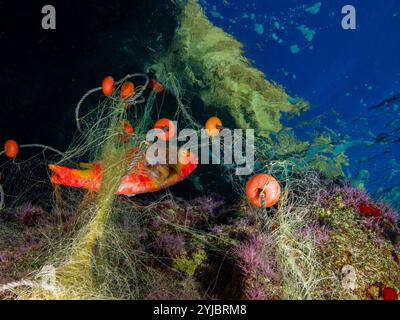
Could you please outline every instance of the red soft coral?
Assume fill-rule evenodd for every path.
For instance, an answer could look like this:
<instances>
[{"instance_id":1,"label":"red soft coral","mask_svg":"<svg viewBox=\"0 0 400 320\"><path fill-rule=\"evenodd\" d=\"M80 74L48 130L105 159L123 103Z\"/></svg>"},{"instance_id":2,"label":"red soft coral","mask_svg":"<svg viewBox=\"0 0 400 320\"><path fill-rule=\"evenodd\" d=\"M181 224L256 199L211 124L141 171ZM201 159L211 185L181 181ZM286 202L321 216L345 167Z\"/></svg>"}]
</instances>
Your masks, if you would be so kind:
<instances>
[{"instance_id":1,"label":"red soft coral","mask_svg":"<svg viewBox=\"0 0 400 320\"><path fill-rule=\"evenodd\" d=\"M365 203L361 203L358 207L360 214L366 217L373 217L378 218L380 215L381 217L382 212L381 210L373 206L369 205Z\"/></svg>"},{"instance_id":2,"label":"red soft coral","mask_svg":"<svg viewBox=\"0 0 400 320\"><path fill-rule=\"evenodd\" d=\"M388 287L385 287L383 290L383 299L386 300L396 300L398 299L398 295L396 290L392 288Z\"/></svg>"}]
</instances>

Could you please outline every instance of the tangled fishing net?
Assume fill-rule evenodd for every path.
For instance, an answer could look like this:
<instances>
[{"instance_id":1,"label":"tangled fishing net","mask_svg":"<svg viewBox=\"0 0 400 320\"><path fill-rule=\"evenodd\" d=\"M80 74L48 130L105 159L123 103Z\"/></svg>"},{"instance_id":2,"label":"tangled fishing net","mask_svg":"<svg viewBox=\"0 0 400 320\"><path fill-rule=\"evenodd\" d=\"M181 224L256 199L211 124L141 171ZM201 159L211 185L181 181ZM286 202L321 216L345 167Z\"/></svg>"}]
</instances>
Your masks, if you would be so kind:
<instances>
[{"instance_id":1,"label":"tangled fishing net","mask_svg":"<svg viewBox=\"0 0 400 320\"><path fill-rule=\"evenodd\" d=\"M398 263L394 257L399 251L392 233L399 234L394 213L383 204L376 205L381 220L377 221L362 217L360 204L373 208L374 203L367 195L356 192L343 182L329 179L309 165L301 156L281 154L277 142L257 135L254 142L255 174L265 174L279 181L280 191L279 202L267 207L265 187L260 191L261 205L256 206L246 199L246 183L249 177L236 175L237 165L220 164L224 183L230 185L236 199L233 204L226 203L222 195L203 194L188 200L175 197L168 189L142 199L116 195L122 178L130 171L134 172L149 147L146 134L166 111L166 100L177 107L169 116L178 123L179 129L191 128L199 131L203 127L193 117L182 88L173 74L165 73L160 81L167 90L154 90L154 82L145 74L132 74L115 83L115 91L101 96L102 86L88 91L79 102L75 110L77 132L70 147L63 153L45 146L41 153L22 162L18 158L7 161L0 169L7 174L1 184L1 239L8 239L0 245L0 263L6 277L0 279L0 297L10 299L195 299L208 298L293 299L366 298L378 290L374 297L380 298L385 287L399 289ZM47 164L65 165L89 170L100 161L102 169L101 183L98 192L51 184L49 179L43 179L47 174ZM131 96L121 97L124 86L129 80L136 84ZM135 129L128 132L123 128L126 121ZM240 143L245 147L247 140L242 136ZM222 156L228 150L221 147ZM12 253L11 244L17 247ZM194 185L197 178L191 177Z\"/></svg>"},{"instance_id":2,"label":"tangled fishing net","mask_svg":"<svg viewBox=\"0 0 400 320\"><path fill-rule=\"evenodd\" d=\"M115 83L117 90L108 97L102 97L86 114L82 115L82 104L89 103L89 99L103 88L96 88L86 93L79 102L76 108L76 119L78 132L71 146L62 156L58 164L75 164L80 162L84 159L92 162L101 160L103 169L102 178L102 186L97 194L90 193L84 194L80 193L75 190L63 190L59 187L55 187L52 198L47 200L52 203L53 211L59 213L73 211L75 216L73 224L80 226L67 237L62 237L62 244L52 243L53 246L61 245L61 252L57 252L52 265L44 268L52 272L40 272L34 277L47 278L46 283L51 280L52 290L35 282L33 286L24 281L5 286L1 291L11 291L16 290L19 297L48 299L53 298L79 298L112 297L107 291L97 290L95 277L97 266L96 258L100 251L106 247L106 238L113 233L107 225L111 214L118 215L115 195L119 182L130 166L132 169L145 152L144 145L146 132L150 129L153 123L150 115L159 112L155 98L156 92L151 90L146 100L143 95L149 84L149 78L143 74L132 74ZM4 184L25 191L17 193L10 189L6 191L16 195L11 206L17 207L22 202L25 195L31 193L34 188L43 192L43 188L50 188L47 182L38 181L35 185L31 185L36 167L42 162L36 157L20 163L12 161L12 170L22 171L29 174L18 182L5 180ZM136 84L141 80L143 84L136 87L133 95L125 99L119 97L120 86L130 79L135 79ZM128 119L135 122L135 134L129 136L129 140L120 138L126 133L122 130L121 124ZM131 150L137 150L133 157L128 158L131 162L127 164L127 156ZM135 270L131 276L135 274L140 278L140 270ZM140 261L135 262L135 268L140 269ZM151 270L146 270L146 277L151 276ZM63 228L63 221L59 221L60 228ZM140 104L145 104L143 109L139 109ZM128 115L128 108L134 109ZM2 192L2 204L4 201L4 192ZM53 159L47 157L46 162ZM11 173L10 177L17 176ZM29 170L24 169L29 166Z\"/></svg>"}]
</instances>

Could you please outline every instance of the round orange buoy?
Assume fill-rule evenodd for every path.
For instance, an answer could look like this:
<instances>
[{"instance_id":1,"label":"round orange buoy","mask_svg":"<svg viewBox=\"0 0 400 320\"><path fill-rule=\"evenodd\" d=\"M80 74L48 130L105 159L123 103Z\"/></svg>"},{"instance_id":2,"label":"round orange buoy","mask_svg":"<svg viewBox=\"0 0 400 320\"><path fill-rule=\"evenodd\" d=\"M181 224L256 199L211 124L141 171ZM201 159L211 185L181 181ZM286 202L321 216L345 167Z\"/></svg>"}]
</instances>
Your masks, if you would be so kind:
<instances>
[{"instance_id":1,"label":"round orange buoy","mask_svg":"<svg viewBox=\"0 0 400 320\"><path fill-rule=\"evenodd\" d=\"M18 143L14 140L7 140L5 143L4 147L4 151L7 157L12 158L16 158L18 154L19 150L19 148Z\"/></svg>"},{"instance_id":2,"label":"round orange buoy","mask_svg":"<svg viewBox=\"0 0 400 320\"><path fill-rule=\"evenodd\" d=\"M205 125L205 127L206 131L209 136L214 137L218 135L219 134L222 127L222 121L217 117L210 117L212 118L208 119Z\"/></svg>"},{"instance_id":3,"label":"round orange buoy","mask_svg":"<svg viewBox=\"0 0 400 320\"><path fill-rule=\"evenodd\" d=\"M164 118L163 119L159 119L155 124L154 128L162 130L162 132L156 135L159 139L164 141L168 141L175 135L176 131L176 127L174 123L168 119Z\"/></svg>"},{"instance_id":4,"label":"round orange buoy","mask_svg":"<svg viewBox=\"0 0 400 320\"><path fill-rule=\"evenodd\" d=\"M113 77L109 76L108 76L103 80L102 85L102 91L105 96L111 96L114 91L115 81Z\"/></svg>"},{"instance_id":5,"label":"round orange buoy","mask_svg":"<svg viewBox=\"0 0 400 320\"><path fill-rule=\"evenodd\" d=\"M250 202L256 206L262 207L262 197L264 197L265 207L267 208L272 206L279 202L281 194L281 188L278 181L273 177L267 174L259 174L254 176L247 182L246 189L246 194Z\"/></svg>"},{"instance_id":6,"label":"round orange buoy","mask_svg":"<svg viewBox=\"0 0 400 320\"><path fill-rule=\"evenodd\" d=\"M159 94L160 93L164 91L164 86L159 82L157 80L151 79L149 83L149 87L157 93Z\"/></svg>"},{"instance_id":7,"label":"round orange buoy","mask_svg":"<svg viewBox=\"0 0 400 320\"><path fill-rule=\"evenodd\" d=\"M126 119L122 121L122 127L123 133L119 134L118 137L118 141L124 143L128 141L129 137L130 136L134 134L134 129L130 122Z\"/></svg>"},{"instance_id":8,"label":"round orange buoy","mask_svg":"<svg viewBox=\"0 0 400 320\"><path fill-rule=\"evenodd\" d=\"M128 120L124 120L122 124L123 126L123 131L128 135L132 135L134 133L134 129L133 127Z\"/></svg>"},{"instance_id":9,"label":"round orange buoy","mask_svg":"<svg viewBox=\"0 0 400 320\"><path fill-rule=\"evenodd\" d=\"M135 93L135 87L133 83L129 81L128 81L124 83L123 84L121 87L121 95L122 99L128 99L132 97Z\"/></svg>"}]
</instances>

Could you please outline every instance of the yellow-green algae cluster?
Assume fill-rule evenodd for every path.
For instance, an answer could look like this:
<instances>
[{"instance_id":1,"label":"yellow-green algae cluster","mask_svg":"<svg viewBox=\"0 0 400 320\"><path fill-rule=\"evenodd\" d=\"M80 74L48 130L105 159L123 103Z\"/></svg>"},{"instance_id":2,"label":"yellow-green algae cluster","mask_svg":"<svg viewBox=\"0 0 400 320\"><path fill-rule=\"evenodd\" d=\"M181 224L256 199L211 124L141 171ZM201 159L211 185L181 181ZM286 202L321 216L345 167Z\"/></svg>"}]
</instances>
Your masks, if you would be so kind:
<instances>
[{"instance_id":1,"label":"yellow-green algae cluster","mask_svg":"<svg viewBox=\"0 0 400 320\"><path fill-rule=\"evenodd\" d=\"M275 135L275 139L268 140L270 151L275 153L279 159L286 159L290 158L297 166L311 168L322 172L326 177L333 178L339 178L344 177L343 166L348 166L348 159L344 151L336 152L336 149L329 135L325 133L316 134L312 142L299 140L295 135L292 129L288 128L285 128Z\"/></svg>"},{"instance_id":2,"label":"yellow-green algae cluster","mask_svg":"<svg viewBox=\"0 0 400 320\"><path fill-rule=\"evenodd\" d=\"M178 257L173 261L173 265L172 265L174 269L188 276L193 276L197 268L202 264L204 260L206 260L207 256L204 250L200 250L196 252L193 252L191 256L185 255Z\"/></svg>"},{"instance_id":3,"label":"yellow-green algae cluster","mask_svg":"<svg viewBox=\"0 0 400 320\"><path fill-rule=\"evenodd\" d=\"M216 114L224 119L233 120L236 127L244 129L249 128L255 129L258 135L267 139L273 134L277 134L277 141L268 140L273 146L275 151L282 156L291 156L295 154L304 159L304 163L322 171L328 177L344 177L342 166L347 164L347 159L344 153L333 154L334 148L329 140L326 136L316 137L313 143L301 141L294 136L293 132L283 126L281 122L282 113L296 115L308 109L308 103L303 100L290 98L282 86L267 80L261 71L253 67L248 59L244 56L243 45L220 28L213 25L207 18L197 0L190 0L182 2L183 12L180 19L180 23L169 50L159 55L157 62L150 67L161 79L166 72L176 77L183 89L200 97L211 115ZM327 142L323 147L322 142Z\"/></svg>"},{"instance_id":4,"label":"yellow-green algae cluster","mask_svg":"<svg viewBox=\"0 0 400 320\"><path fill-rule=\"evenodd\" d=\"M348 159L344 152L335 153L335 147L332 142L331 137L325 134L321 134L316 136L313 142L307 150L305 159L308 164L312 167L319 170L326 176L332 178L344 177L343 166L348 166Z\"/></svg>"},{"instance_id":5,"label":"yellow-green algae cluster","mask_svg":"<svg viewBox=\"0 0 400 320\"><path fill-rule=\"evenodd\" d=\"M180 23L168 53L161 57L157 64L151 67L160 72L161 68L166 68L168 72L174 73L188 89L196 90L203 102L221 114L228 113L235 121L238 128L253 128L258 130L265 136L272 132L279 132L282 128L280 121L281 113L297 113L303 111L308 107L307 103L301 100L295 103L290 101L291 100L282 87L265 79L265 75L257 69L251 66L250 62L243 54L243 45L221 29L213 25L207 18L196 0L189 0L183 11Z\"/></svg>"}]
</instances>

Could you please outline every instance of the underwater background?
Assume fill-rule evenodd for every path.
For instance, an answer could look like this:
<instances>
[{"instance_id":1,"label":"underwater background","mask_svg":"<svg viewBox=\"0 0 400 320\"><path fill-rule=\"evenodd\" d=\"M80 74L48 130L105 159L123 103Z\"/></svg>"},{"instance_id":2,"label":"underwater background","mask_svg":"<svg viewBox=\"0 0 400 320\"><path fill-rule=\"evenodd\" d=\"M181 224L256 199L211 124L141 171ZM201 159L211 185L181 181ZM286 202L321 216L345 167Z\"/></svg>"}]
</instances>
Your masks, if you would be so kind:
<instances>
[{"instance_id":1,"label":"underwater background","mask_svg":"<svg viewBox=\"0 0 400 320\"><path fill-rule=\"evenodd\" d=\"M225 0L202 0L201 2L209 19L215 24L234 36L245 45L246 56L271 79L284 86L286 91L293 97L299 96L310 103L309 111L287 123L292 126L299 137L308 138L315 132L328 131L335 149L335 154L345 151L349 159L348 164L344 169L346 175L358 188L366 188L374 197L387 199L395 208L400 208L400 44L398 40L400 31L400 2L396 0L378 1L371 0L353 1L304 1L290 0L280 1L258 0L249 1ZM354 5L357 15L357 30L344 30L341 25L342 18L341 9L348 4Z\"/></svg>"},{"instance_id":2,"label":"underwater background","mask_svg":"<svg viewBox=\"0 0 400 320\"><path fill-rule=\"evenodd\" d=\"M292 118L286 116L281 121L294 129L297 137L311 140L314 133L327 133L331 151L328 156L336 156L345 151L349 163L343 167L343 172L358 188L365 188L374 198L387 200L396 208L400 208L400 169L399 158L400 118L399 114L400 44L396 41L400 28L400 3L395 0L380 1L352 1L357 11L357 30L343 30L341 26L341 10L347 1L247 1L223 0L207 1L201 0L201 4L211 22L235 37L245 45L245 54L255 66L266 74L266 78L283 86L290 96L304 99L311 104L308 111ZM135 70L152 59L170 43L177 23L174 17L178 11L169 1L158 1L157 5L139 1L121 1L105 3L71 1L67 2L54 1L57 11L58 29L45 33L38 22L42 16L39 8L47 2L29 3L18 9L12 0L0 3L2 13L0 40L3 45L0 86L3 102L0 112L0 136L13 137L21 141L51 145L63 151L69 143L75 131L72 107L86 89L91 87L94 79L112 70L122 77L128 69ZM143 12L133 19L131 12ZM30 155L28 149L25 153L25 158Z\"/></svg>"},{"instance_id":3,"label":"underwater background","mask_svg":"<svg viewBox=\"0 0 400 320\"><path fill-rule=\"evenodd\" d=\"M399 5L394 2L353 1L357 14L357 30L345 31L341 26L343 1L293 1L113 0L51 0L58 13L56 30L42 29L42 7L49 2L40 0L23 4L0 0L0 141L5 146L0 152L0 299L124 299L171 300L184 299L307 300L341 299L398 300L400 289L400 232L398 220L399 196L399 44L395 41L399 27ZM248 176L234 174L239 164L149 163L144 155L151 147L145 137L151 128L162 128L158 138L168 140L183 128L192 130L231 128L254 129L255 172ZM178 155L195 160L197 156L180 146ZM253 146L241 137L234 145Z\"/></svg>"}]
</instances>

